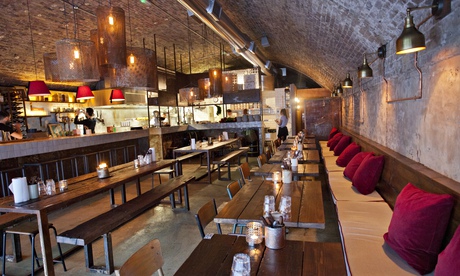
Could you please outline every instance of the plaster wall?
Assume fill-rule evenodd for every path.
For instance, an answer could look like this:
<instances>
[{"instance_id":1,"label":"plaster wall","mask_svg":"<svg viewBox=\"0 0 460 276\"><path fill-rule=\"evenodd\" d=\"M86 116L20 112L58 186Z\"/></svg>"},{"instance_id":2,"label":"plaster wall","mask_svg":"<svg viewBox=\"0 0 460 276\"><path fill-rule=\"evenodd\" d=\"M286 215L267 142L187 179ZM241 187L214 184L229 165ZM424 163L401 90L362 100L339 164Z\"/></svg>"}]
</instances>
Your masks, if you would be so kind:
<instances>
[{"instance_id":1,"label":"plaster wall","mask_svg":"<svg viewBox=\"0 0 460 276\"><path fill-rule=\"evenodd\" d=\"M460 160L459 147L457 141L460 136L460 30L460 8L458 1L452 1L452 12L446 17L438 21L431 19L420 27L420 31L425 34L427 49L418 53L418 65L422 72L422 90L419 89L419 74L414 66L416 54L395 55L395 42L396 38L387 44L387 58L383 60L378 60L372 64L374 75L373 79L363 79L361 83L362 91L359 87L359 81L355 76L355 86L347 91L342 99L343 107L342 117L343 127L351 130L377 142L456 181L460 181ZM386 102L404 98L419 97L421 94L421 99L401 101L391 103Z\"/></svg>"}]
</instances>

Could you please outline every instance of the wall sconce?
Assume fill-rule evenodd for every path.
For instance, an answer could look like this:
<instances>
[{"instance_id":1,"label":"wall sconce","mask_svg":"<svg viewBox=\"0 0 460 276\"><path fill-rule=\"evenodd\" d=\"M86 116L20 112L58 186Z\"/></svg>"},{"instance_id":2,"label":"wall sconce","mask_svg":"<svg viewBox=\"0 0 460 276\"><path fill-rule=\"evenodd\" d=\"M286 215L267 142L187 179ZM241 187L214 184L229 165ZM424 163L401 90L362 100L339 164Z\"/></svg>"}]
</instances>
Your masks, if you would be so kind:
<instances>
[{"instance_id":1,"label":"wall sconce","mask_svg":"<svg viewBox=\"0 0 460 276\"><path fill-rule=\"evenodd\" d=\"M348 72L347 75L344 81L343 82L343 86L341 87L346 88L352 88L353 86L353 82L351 78L350 79L350 75Z\"/></svg>"},{"instance_id":2,"label":"wall sconce","mask_svg":"<svg viewBox=\"0 0 460 276\"><path fill-rule=\"evenodd\" d=\"M122 91L119 89L115 89L111 91L110 99L110 103L114 102L118 102L126 100L125 99L125 98Z\"/></svg>"},{"instance_id":3,"label":"wall sconce","mask_svg":"<svg viewBox=\"0 0 460 276\"><path fill-rule=\"evenodd\" d=\"M396 54L404 54L416 52L426 49L425 40L425 36L418 30L413 21L413 16L409 13L412 11L431 8L432 12L430 16L423 20L418 26L419 27L427 21L430 17L435 16L435 18L440 19L449 13L450 13L450 0L434 0L431 6L415 7L407 8L407 14L405 20L405 25L403 30L401 34L396 41Z\"/></svg>"},{"instance_id":4,"label":"wall sconce","mask_svg":"<svg viewBox=\"0 0 460 276\"><path fill-rule=\"evenodd\" d=\"M83 100L90 99L94 98L94 95L89 86L80 86L77 91L76 98L76 100Z\"/></svg>"},{"instance_id":5,"label":"wall sconce","mask_svg":"<svg viewBox=\"0 0 460 276\"><path fill-rule=\"evenodd\" d=\"M365 53L364 56L363 64L359 67L358 68L358 78L368 78L373 77L373 73L372 69L369 65L373 63L378 58L382 59L386 58L386 45L383 45L379 47L377 52L371 53ZM367 60L366 55L370 55L371 54L377 54L377 58L372 61L373 62L368 63Z\"/></svg>"}]
</instances>

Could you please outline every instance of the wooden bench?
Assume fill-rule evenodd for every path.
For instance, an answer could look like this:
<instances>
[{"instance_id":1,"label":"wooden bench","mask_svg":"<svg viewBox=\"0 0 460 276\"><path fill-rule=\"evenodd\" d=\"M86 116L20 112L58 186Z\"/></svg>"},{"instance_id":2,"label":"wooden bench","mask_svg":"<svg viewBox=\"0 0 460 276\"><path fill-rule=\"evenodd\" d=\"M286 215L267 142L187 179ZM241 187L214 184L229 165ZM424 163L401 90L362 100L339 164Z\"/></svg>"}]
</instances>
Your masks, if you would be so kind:
<instances>
[{"instance_id":1,"label":"wooden bench","mask_svg":"<svg viewBox=\"0 0 460 276\"><path fill-rule=\"evenodd\" d=\"M193 152L183 155L179 156L175 158L177 162L176 163L176 175L181 175L183 174L182 169L182 162L186 160L188 160L192 158L198 156L200 156L204 153L202 152Z\"/></svg>"},{"instance_id":2,"label":"wooden bench","mask_svg":"<svg viewBox=\"0 0 460 276\"><path fill-rule=\"evenodd\" d=\"M246 159L248 158L248 154L249 148L245 147L246 148L242 148L235 150L234 150L226 154L218 159L213 161L212 163L218 166L218 179L221 180L231 180L231 176L230 165L232 160L237 159L238 161L238 165L240 165L240 159L241 155L246 154ZM228 169L228 177L227 179L221 178L221 172L220 170L221 166L225 166L223 165L227 165Z\"/></svg>"},{"instance_id":3,"label":"wooden bench","mask_svg":"<svg viewBox=\"0 0 460 276\"><path fill-rule=\"evenodd\" d=\"M159 204L161 200L169 195L172 207L175 208L175 203L173 193L177 190L184 188L184 194L185 208L190 211L187 184L194 180L194 177L184 175L171 179L167 182L132 199L123 204L93 218L75 227L60 234L57 238L57 242L81 246L84 246L87 271L109 274L114 272L111 232L126 223L148 210ZM99 267L94 266L92 247L92 243L102 236L104 240L105 260L105 266Z\"/></svg>"}]
</instances>

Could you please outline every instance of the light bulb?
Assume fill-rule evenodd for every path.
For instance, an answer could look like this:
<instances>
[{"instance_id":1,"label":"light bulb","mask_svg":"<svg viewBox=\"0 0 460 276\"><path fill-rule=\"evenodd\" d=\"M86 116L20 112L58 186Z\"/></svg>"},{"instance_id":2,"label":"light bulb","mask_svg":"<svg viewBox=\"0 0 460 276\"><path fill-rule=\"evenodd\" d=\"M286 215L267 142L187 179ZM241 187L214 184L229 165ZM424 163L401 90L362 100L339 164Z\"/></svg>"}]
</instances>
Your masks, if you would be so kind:
<instances>
[{"instance_id":1,"label":"light bulb","mask_svg":"<svg viewBox=\"0 0 460 276\"><path fill-rule=\"evenodd\" d=\"M109 15L108 20L109 18L109 23L110 25L114 25L114 19L112 15Z\"/></svg>"},{"instance_id":2,"label":"light bulb","mask_svg":"<svg viewBox=\"0 0 460 276\"><path fill-rule=\"evenodd\" d=\"M76 49L75 47L74 52L74 57L75 59L79 59L80 57L80 53L77 47Z\"/></svg>"},{"instance_id":3,"label":"light bulb","mask_svg":"<svg viewBox=\"0 0 460 276\"><path fill-rule=\"evenodd\" d=\"M132 53L129 57L129 60L131 64L134 64L135 62L135 58L133 54Z\"/></svg>"}]
</instances>

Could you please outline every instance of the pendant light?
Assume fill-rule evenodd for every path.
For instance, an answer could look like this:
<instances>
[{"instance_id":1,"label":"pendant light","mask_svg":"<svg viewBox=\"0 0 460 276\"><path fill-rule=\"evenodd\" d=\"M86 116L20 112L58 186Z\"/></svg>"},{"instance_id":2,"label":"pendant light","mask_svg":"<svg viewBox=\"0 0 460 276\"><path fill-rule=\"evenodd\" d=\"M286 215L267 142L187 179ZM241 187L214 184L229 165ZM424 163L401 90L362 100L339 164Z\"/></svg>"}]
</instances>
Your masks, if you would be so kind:
<instances>
[{"instance_id":1,"label":"pendant light","mask_svg":"<svg viewBox=\"0 0 460 276\"><path fill-rule=\"evenodd\" d=\"M130 47L132 50L132 31L131 24L130 7L130 1L128 0L128 18L129 22L130 40ZM135 57L132 51L128 58L128 63L132 65L135 63Z\"/></svg>"},{"instance_id":2,"label":"pendant light","mask_svg":"<svg viewBox=\"0 0 460 276\"><path fill-rule=\"evenodd\" d=\"M222 96L222 70L219 68L214 68L209 70L210 91L210 94L214 97Z\"/></svg>"},{"instance_id":3,"label":"pendant light","mask_svg":"<svg viewBox=\"0 0 460 276\"><path fill-rule=\"evenodd\" d=\"M89 86L80 86L77 91L76 98L76 100L82 100L93 99L94 97L94 95Z\"/></svg>"},{"instance_id":4,"label":"pendant light","mask_svg":"<svg viewBox=\"0 0 460 276\"><path fill-rule=\"evenodd\" d=\"M110 7L98 6L96 10L98 37L98 48L99 65L114 68L122 68L127 66L126 47L125 20L125 14L123 9L118 7Z\"/></svg>"},{"instance_id":5,"label":"pendant light","mask_svg":"<svg viewBox=\"0 0 460 276\"><path fill-rule=\"evenodd\" d=\"M77 15L78 7L72 4L74 16L74 39L65 38L56 42L56 51L59 75L60 81L85 82L97 81L100 79L98 70L96 48L94 43L89 40L82 40L78 39L78 30ZM66 11L64 7L64 15Z\"/></svg>"},{"instance_id":6,"label":"pendant light","mask_svg":"<svg viewBox=\"0 0 460 276\"><path fill-rule=\"evenodd\" d=\"M353 82L350 77L350 75L348 72L344 81L343 82L343 86L341 87L346 88L352 88L353 86Z\"/></svg>"},{"instance_id":7,"label":"pendant light","mask_svg":"<svg viewBox=\"0 0 460 276\"><path fill-rule=\"evenodd\" d=\"M28 85L28 96L45 96L50 95L50 91L46 85L44 81L36 80L34 81L30 81ZM37 66L35 54L35 49L34 44L33 35L29 5L29 1L27 1L28 18L29 22L29 27L31 39L31 43L34 62L36 79L38 79Z\"/></svg>"},{"instance_id":8,"label":"pendant light","mask_svg":"<svg viewBox=\"0 0 460 276\"><path fill-rule=\"evenodd\" d=\"M373 72L369 65L368 64L366 56L364 54L364 58L363 63L358 69L358 77L361 78L368 78L373 77Z\"/></svg>"},{"instance_id":9,"label":"pendant light","mask_svg":"<svg viewBox=\"0 0 460 276\"><path fill-rule=\"evenodd\" d=\"M111 92L110 98L110 102L120 102L125 100L125 98L123 94L122 90L118 89L113 89Z\"/></svg>"}]
</instances>

